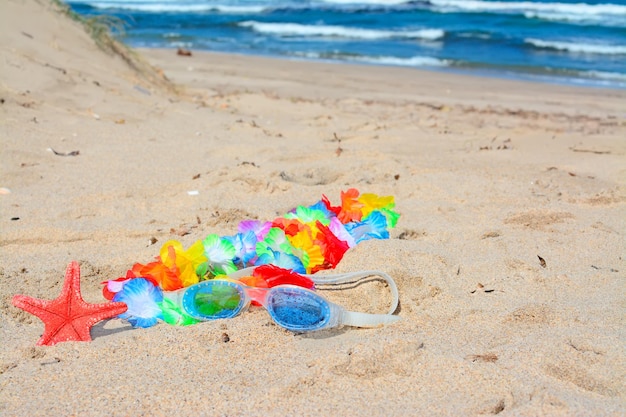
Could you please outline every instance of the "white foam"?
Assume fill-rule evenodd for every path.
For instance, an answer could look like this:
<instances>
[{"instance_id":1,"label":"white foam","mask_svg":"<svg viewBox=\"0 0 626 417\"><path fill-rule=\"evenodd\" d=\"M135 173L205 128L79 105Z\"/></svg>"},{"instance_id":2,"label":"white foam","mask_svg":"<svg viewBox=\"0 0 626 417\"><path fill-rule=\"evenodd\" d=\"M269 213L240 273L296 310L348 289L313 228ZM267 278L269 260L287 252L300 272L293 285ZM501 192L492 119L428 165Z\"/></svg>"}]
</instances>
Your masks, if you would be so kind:
<instances>
[{"instance_id":1,"label":"white foam","mask_svg":"<svg viewBox=\"0 0 626 417\"><path fill-rule=\"evenodd\" d=\"M206 3L199 3L191 1L186 2L176 1L156 0L158 1L144 0L125 1L121 0L107 0L105 1L86 1L82 2L100 9L116 9L149 12L195 12L212 11L229 14L254 14L263 12L267 7L258 5L241 6Z\"/></svg>"},{"instance_id":2,"label":"white foam","mask_svg":"<svg viewBox=\"0 0 626 417\"><path fill-rule=\"evenodd\" d=\"M576 75L572 77L566 77L566 79L569 83L585 85L590 85L614 88L626 88L626 74L590 70L592 71L583 71L576 73Z\"/></svg>"},{"instance_id":3,"label":"white foam","mask_svg":"<svg viewBox=\"0 0 626 417\"><path fill-rule=\"evenodd\" d=\"M435 58L426 56L416 56L405 58L386 56L367 56L348 54L343 54L337 51L333 53L303 52L295 53L295 55L307 59L339 61L347 61L383 65L413 67L420 67L424 66L433 67L441 67L450 65L450 61Z\"/></svg>"},{"instance_id":4,"label":"white foam","mask_svg":"<svg viewBox=\"0 0 626 417\"><path fill-rule=\"evenodd\" d=\"M238 26L248 27L258 32L288 36L314 36L335 37L365 39L406 38L410 38L432 40L440 39L444 36L445 32L439 29L425 29L410 31L395 31L377 30L357 28L349 28L341 26L321 25L305 25L293 23L268 23L253 21L240 22Z\"/></svg>"},{"instance_id":5,"label":"white foam","mask_svg":"<svg viewBox=\"0 0 626 417\"><path fill-rule=\"evenodd\" d=\"M538 39L528 38L524 41L538 48L549 49L553 49L567 52L585 54L596 54L617 55L626 54L626 46L616 45L591 44L587 43L557 42L559 41L546 41Z\"/></svg>"},{"instance_id":6,"label":"white foam","mask_svg":"<svg viewBox=\"0 0 626 417\"><path fill-rule=\"evenodd\" d=\"M486 39L484 40L491 39L491 35L487 33L464 33L462 32L457 34L458 37L463 38Z\"/></svg>"},{"instance_id":7,"label":"white foam","mask_svg":"<svg viewBox=\"0 0 626 417\"><path fill-rule=\"evenodd\" d=\"M440 7L445 7L463 11L479 12L494 11L540 12L557 13L573 15L622 15L626 16L626 6L613 4L598 4L574 3L542 3L527 1L516 2L494 1L470 0L429 0L430 4Z\"/></svg>"},{"instance_id":8,"label":"white foam","mask_svg":"<svg viewBox=\"0 0 626 417\"><path fill-rule=\"evenodd\" d=\"M249 13L251 14L264 12L267 8L264 6L236 6L220 5L216 5L214 10L224 13L243 13L241 14Z\"/></svg>"},{"instance_id":9,"label":"white foam","mask_svg":"<svg viewBox=\"0 0 626 417\"><path fill-rule=\"evenodd\" d=\"M383 65L404 66L409 66L413 67L420 66L440 67L449 65L449 62L445 60L441 60L436 58L423 56L415 56L407 58L402 58L386 56L380 57L353 57L351 60Z\"/></svg>"},{"instance_id":10,"label":"white foam","mask_svg":"<svg viewBox=\"0 0 626 417\"><path fill-rule=\"evenodd\" d=\"M610 72L599 71L595 71L590 71L584 72L581 74L590 76L594 78L597 78L605 80L614 81L618 81L626 86L626 74Z\"/></svg>"},{"instance_id":11,"label":"white foam","mask_svg":"<svg viewBox=\"0 0 626 417\"><path fill-rule=\"evenodd\" d=\"M333 4L350 5L363 5L361 4L370 5L376 5L389 6L407 3L410 1L408 0L321 0L325 3Z\"/></svg>"},{"instance_id":12,"label":"white foam","mask_svg":"<svg viewBox=\"0 0 626 417\"><path fill-rule=\"evenodd\" d=\"M551 12L538 12L535 11L531 12L525 12L524 16L529 19L537 19L550 21L565 22L572 24L598 24L603 26L622 27L626 27L626 16L593 15Z\"/></svg>"}]
</instances>

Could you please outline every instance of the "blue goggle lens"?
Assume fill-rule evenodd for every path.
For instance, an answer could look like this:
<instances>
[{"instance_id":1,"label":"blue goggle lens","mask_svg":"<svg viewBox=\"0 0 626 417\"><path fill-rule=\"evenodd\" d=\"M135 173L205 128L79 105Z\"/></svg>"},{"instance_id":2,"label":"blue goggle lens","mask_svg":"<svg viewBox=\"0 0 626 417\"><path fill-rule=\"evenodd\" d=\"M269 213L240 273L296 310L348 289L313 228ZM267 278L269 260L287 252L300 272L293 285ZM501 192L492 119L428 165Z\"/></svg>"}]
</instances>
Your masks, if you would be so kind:
<instances>
[{"instance_id":1,"label":"blue goggle lens","mask_svg":"<svg viewBox=\"0 0 626 417\"><path fill-rule=\"evenodd\" d=\"M320 297L310 292L303 289L287 288L274 288L271 292L267 300L267 310L274 320L280 325L292 331L306 331L315 330L323 327L328 321L330 317L330 308L327 302Z\"/></svg>"}]
</instances>

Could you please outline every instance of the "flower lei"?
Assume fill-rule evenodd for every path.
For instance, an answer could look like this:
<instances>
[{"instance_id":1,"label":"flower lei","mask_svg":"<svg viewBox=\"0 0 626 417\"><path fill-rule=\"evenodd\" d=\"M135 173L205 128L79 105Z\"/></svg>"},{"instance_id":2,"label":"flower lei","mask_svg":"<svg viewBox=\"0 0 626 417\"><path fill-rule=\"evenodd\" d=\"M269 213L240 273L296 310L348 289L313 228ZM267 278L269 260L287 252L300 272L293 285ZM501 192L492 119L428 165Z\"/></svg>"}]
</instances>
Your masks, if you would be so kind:
<instances>
[{"instance_id":1,"label":"flower lei","mask_svg":"<svg viewBox=\"0 0 626 417\"><path fill-rule=\"evenodd\" d=\"M164 291L173 291L250 266L268 265L268 268L256 268L254 276L241 279L244 284L260 287L272 287L272 275L287 274L302 280L298 285L313 287L312 281L298 276L336 267L347 250L362 241L370 239L387 239L389 235L388 228L394 228L400 215L395 210L394 196L380 197L374 194L361 194L354 188L341 193L341 206L332 206L326 195L311 207L300 206L273 221L244 220L239 224L237 233L231 236L208 235L205 239L197 241L186 250L180 242L171 240L164 243L155 261L147 264L136 263L124 277L104 282L103 294L107 299L128 304L128 311L118 317L128 320L134 327L151 327L161 320L174 325L188 325L198 322L162 296Z\"/></svg>"}]
</instances>

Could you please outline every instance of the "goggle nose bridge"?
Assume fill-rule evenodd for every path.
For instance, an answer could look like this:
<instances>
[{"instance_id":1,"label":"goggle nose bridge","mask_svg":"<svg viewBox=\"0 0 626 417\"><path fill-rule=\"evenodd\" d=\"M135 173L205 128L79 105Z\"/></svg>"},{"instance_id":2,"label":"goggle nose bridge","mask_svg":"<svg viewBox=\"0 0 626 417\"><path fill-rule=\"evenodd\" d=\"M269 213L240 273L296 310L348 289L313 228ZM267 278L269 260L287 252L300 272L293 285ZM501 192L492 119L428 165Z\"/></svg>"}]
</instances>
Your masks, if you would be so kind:
<instances>
[{"instance_id":1,"label":"goggle nose bridge","mask_svg":"<svg viewBox=\"0 0 626 417\"><path fill-rule=\"evenodd\" d=\"M269 289L265 288L250 287L246 289L246 292L247 296L254 302L259 304L257 305L264 305L265 303L265 298Z\"/></svg>"}]
</instances>

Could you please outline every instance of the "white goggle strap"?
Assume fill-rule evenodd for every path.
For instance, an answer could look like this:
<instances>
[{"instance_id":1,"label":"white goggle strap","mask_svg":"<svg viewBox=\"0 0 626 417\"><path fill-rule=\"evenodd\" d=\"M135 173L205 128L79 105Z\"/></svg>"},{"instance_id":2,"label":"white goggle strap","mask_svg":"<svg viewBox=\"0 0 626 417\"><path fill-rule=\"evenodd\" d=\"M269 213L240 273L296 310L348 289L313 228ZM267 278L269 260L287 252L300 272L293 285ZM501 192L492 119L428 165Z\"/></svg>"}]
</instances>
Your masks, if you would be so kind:
<instances>
[{"instance_id":1,"label":"white goggle strap","mask_svg":"<svg viewBox=\"0 0 626 417\"><path fill-rule=\"evenodd\" d=\"M399 316L388 314L371 314L358 312L344 311L342 317L341 324L350 326L366 328L367 327L371 328L374 327L378 327L399 321L401 317Z\"/></svg>"},{"instance_id":2,"label":"white goggle strap","mask_svg":"<svg viewBox=\"0 0 626 417\"><path fill-rule=\"evenodd\" d=\"M343 310L342 320L342 324L358 327L376 327L398 321L401 317L392 315L396 311L399 301L399 293L395 281L385 272L373 270L360 271L336 274L322 275L300 274L310 279L316 284L325 285L338 285L357 282L366 278L373 277L380 277L388 284L392 297L392 302L388 314L373 314L357 312L352 312ZM229 278L236 280L244 277L253 275L254 266L239 270L229 274Z\"/></svg>"},{"instance_id":3,"label":"white goggle strap","mask_svg":"<svg viewBox=\"0 0 626 417\"><path fill-rule=\"evenodd\" d=\"M354 282L357 282L363 279L371 277L379 277L386 281L391 292L392 298L392 302L390 308L389 313L385 315L375 315L369 314L369 316L388 316L393 314L397 309L399 301L399 293L395 281L387 274L385 272L373 270L366 271L358 271L338 274L322 275L303 275L313 280L316 284L337 285ZM368 314L366 313L353 313L356 314Z\"/></svg>"}]
</instances>

